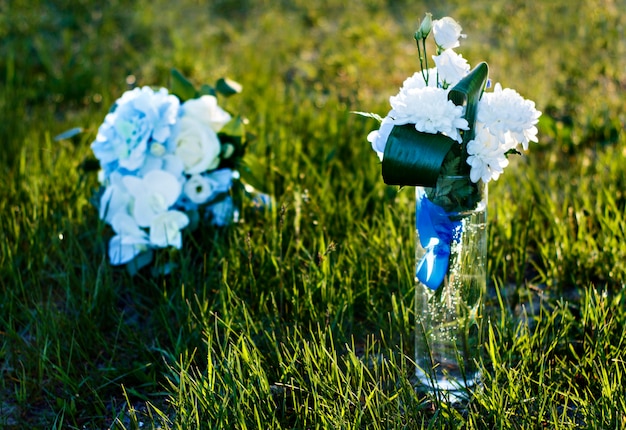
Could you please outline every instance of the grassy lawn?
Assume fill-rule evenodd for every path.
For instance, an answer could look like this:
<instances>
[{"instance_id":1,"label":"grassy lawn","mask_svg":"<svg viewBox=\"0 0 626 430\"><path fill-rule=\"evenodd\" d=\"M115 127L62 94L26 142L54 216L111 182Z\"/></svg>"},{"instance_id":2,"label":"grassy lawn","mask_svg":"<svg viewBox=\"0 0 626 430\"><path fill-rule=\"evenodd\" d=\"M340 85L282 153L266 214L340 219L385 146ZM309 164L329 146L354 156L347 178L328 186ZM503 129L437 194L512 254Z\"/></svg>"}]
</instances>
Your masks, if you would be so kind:
<instances>
[{"instance_id":1,"label":"grassy lawn","mask_svg":"<svg viewBox=\"0 0 626 430\"><path fill-rule=\"evenodd\" d=\"M17 0L0 4L0 326L0 428L126 429L145 428L303 429L476 428L626 428L626 166L626 33L624 0L494 0L422 2L371 0L260 0L164 1ZM544 114L539 125L540 141L489 186L489 273L491 324L484 351L485 384L463 409L426 399L412 388L414 212L412 190L384 185L378 160L365 137L377 124L351 111L387 112L388 98L419 65L412 35L424 12L458 19L468 37L459 51L471 64L488 61L492 79L534 101ZM171 67L177 67L197 85L227 76L243 84L243 93L226 101L225 108L246 116L255 139L248 150L264 170L265 189L276 198L271 210L247 213L244 222L225 229L206 228L193 237L184 237L185 248L171 256L178 265L169 276L152 276L148 270L132 276L106 262L107 231L91 201L98 186L96 173L85 168L93 158L89 145L112 102L133 85L167 85ZM58 142L54 136L76 126L86 132Z\"/></svg>"}]
</instances>

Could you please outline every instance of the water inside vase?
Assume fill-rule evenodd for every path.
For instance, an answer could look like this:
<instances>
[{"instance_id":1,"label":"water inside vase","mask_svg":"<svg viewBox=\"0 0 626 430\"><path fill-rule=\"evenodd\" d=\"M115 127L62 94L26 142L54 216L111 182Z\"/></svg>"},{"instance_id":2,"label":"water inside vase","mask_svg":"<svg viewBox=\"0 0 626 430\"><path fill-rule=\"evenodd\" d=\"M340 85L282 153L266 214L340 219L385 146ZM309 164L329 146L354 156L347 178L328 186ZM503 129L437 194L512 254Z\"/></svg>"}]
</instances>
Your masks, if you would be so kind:
<instances>
[{"instance_id":1,"label":"water inside vase","mask_svg":"<svg viewBox=\"0 0 626 430\"><path fill-rule=\"evenodd\" d=\"M450 402L459 401L467 398L472 388L479 384L481 377L478 364L479 352L482 342L482 316L483 296L486 290L486 250L487 244L486 221L486 208L483 206L459 218L461 225L450 246L449 266L442 284L434 291L415 279L416 293L415 299L416 321L415 343L416 373L421 390L442 393ZM416 251L416 262L420 261L426 252L420 245L418 236Z\"/></svg>"}]
</instances>

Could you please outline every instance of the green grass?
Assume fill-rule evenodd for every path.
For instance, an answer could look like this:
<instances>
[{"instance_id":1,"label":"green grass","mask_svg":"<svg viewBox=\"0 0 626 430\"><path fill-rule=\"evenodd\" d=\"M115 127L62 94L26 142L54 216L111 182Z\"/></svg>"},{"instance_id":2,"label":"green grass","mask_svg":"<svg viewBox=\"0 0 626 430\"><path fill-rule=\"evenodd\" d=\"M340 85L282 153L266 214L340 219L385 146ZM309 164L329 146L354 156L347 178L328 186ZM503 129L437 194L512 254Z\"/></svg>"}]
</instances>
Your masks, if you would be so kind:
<instances>
[{"instance_id":1,"label":"green grass","mask_svg":"<svg viewBox=\"0 0 626 430\"><path fill-rule=\"evenodd\" d=\"M283 1L243 0L203 2L111 1L100 7L87 0L59 2L13 1L0 7L0 141L0 372L0 428L315 428L604 428L626 426L626 293L625 148L626 20L620 0L429 2L366 0ZM493 316L484 350L485 384L464 410L426 400L412 388L413 296L411 277L414 240L411 190L384 186L378 161L365 138L376 123L349 113L354 110L386 113L388 98L418 66L411 33L425 11L457 18L469 37L460 51L470 62L489 61L492 78L534 100L544 115L540 125L540 143L514 162L489 191L489 269ZM140 85L166 85L170 67L177 67L198 84L226 75L244 84L244 93L227 101L226 107L246 115L256 136L250 150L266 170L266 185L277 203L264 213L248 213L245 222L224 230L205 229L198 238L186 237L183 251L170 255L178 265L170 276L155 277L143 272L134 277L106 263L107 232L90 203L98 184L94 173L83 170L97 128L111 104L126 88L129 74ZM87 131L71 140L55 141L52 136L78 125Z\"/></svg>"}]
</instances>

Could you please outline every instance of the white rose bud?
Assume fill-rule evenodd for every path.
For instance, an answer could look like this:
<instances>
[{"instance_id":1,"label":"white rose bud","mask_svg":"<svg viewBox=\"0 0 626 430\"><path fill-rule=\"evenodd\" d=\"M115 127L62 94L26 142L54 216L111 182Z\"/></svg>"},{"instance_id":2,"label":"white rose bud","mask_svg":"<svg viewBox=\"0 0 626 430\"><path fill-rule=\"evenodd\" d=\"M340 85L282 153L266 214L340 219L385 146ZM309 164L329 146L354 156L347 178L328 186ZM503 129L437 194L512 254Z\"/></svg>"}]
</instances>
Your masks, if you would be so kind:
<instances>
[{"instance_id":1,"label":"white rose bud","mask_svg":"<svg viewBox=\"0 0 626 430\"><path fill-rule=\"evenodd\" d=\"M432 28L432 14L430 13L426 13L424 18L421 23L420 26L415 34L415 39L418 40L425 39L429 34Z\"/></svg>"},{"instance_id":2,"label":"white rose bud","mask_svg":"<svg viewBox=\"0 0 626 430\"><path fill-rule=\"evenodd\" d=\"M214 190L214 183L204 176L198 174L194 174L188 179L183 188L184 193L189 199L191 201L196 204L202 204L208 201L213 196Z\"/></svg>"}]
</instances>

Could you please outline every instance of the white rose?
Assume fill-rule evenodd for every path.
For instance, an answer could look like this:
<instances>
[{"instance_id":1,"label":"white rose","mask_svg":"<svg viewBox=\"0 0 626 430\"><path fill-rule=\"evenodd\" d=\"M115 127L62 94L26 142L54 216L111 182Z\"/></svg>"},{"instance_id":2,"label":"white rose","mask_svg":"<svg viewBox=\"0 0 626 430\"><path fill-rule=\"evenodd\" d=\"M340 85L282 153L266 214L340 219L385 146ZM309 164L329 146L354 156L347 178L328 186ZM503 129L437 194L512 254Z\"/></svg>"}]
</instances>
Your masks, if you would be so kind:
<instances>
[{"instance_id":1,"label":"white rose","mask_svg":"<svg viewBox=\"0 0 626 430\"><path fill-rule=\"evenodd\" d=\"M179 121L174 139L175 151L175 155L180 158L183 164L185 173L190 174L196 174L217 168L220 161L219 157L221 150L221 145L216 133L213 129L190 117L184 116Z\"/></svg>"},{"instance_id":2,"label":"white rose","mask_svg":"<svg viewBox=\"0 0 626 430\"><path fill-rule=\"evenodd\" d=\"M216 97L209 95L204 95L199 98L187 100L182 106L183 117L192 118L212 128L213 131L218 132L223 128L223 126L231 120L231 115L218 106Z\"/></svg>"},{"instance_id":3,"label":"white rose","mask_svg":"<svg viewBox=\"0 0 626 430\"><path fill-rule=\"evenodd\" d=\"M432 29L436 44L443 49L451 49L460 46L459 39L461 37L465 37L467 35L461 34L462 28L452 17L445 17L441 19L433 21L433 27Z\"/></svg>"},{"instance_id":4,"label":"white rose","mask_svg":"<svg viewBox=\"0 0 626 430\"><path fill-rule=\"evenodd\" d=\"M454 85L469 73L470 67L467 61L459 54L458 54L451 49L445 49L440 55L432 57L436 65L439 76L439 80L444 83L443 87L446 88L451 85Z\"/></svg>"}]
</instances>

